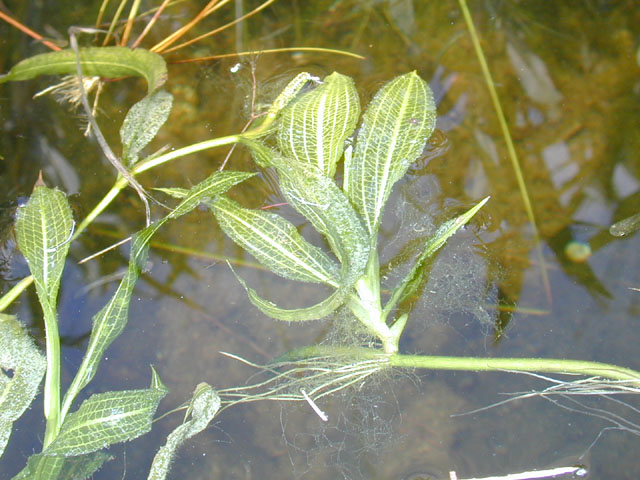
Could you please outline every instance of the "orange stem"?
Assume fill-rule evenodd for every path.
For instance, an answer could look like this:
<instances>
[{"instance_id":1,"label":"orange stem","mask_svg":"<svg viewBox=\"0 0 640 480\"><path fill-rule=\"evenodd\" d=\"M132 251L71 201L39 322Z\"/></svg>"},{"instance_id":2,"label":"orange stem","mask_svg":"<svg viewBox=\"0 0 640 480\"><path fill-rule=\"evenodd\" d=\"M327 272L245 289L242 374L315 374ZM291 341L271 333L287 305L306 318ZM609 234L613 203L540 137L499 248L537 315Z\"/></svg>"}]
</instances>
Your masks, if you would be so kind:
<instances>
[{"instance_id":1,"label":"orange stem","mask_svg":"<svg viewBox=\"0 0 640 480\"><path fill-rule=\"evenodd\" d=\"M51 49L55 51L61 50L61 48L53 43L45 40L43 36L32 30L23 24L4 13L0 9L0 18L24 33L39 41L46 46Z\"/></svg>"}]
</instances>

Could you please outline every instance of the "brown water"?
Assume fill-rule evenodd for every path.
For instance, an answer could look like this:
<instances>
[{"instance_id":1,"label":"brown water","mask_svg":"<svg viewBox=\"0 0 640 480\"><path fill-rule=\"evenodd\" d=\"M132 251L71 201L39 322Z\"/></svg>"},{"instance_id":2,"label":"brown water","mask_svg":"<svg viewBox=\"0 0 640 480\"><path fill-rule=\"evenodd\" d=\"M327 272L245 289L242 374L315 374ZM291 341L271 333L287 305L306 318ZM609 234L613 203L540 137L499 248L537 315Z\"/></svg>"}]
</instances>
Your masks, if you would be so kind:
<instances>
[{"instance_id":1,"label":"brown water","mask_svg":"<svg viewBox=\"0 0 640 480\"><path fill-rule=\"evenodd\" d=\"M172 115L151 148L178 147L239 131L247 120L252 65L256 68L258 103L267 103L296 73L307 70L321 77L335 70L355 78L364 105L385 81L412 69L430 82L439 100L439 124L425 156L395 188L382 231L383 259L415 253L421 232L487 195L492 197L473 226L457 235L440 255L414 311L401 346L402 351L446 355L555 357L594 360L640 369L638 317L640 300L638 234L614 239L607 231L611 223L640 211L640 11L634 2L474 2L470 5L517 150L541 238L542 264L491 101L457 1L349 1L288 2L280 0L236 30L232 29L168 57L172 59L287 46L341 48L367 57L365 61L328 53L281 53L242 59L238 72L230 72L239 59L170 66L167 88L175 97ZM613 424L536 399L518 401L486 411L453 417L505 399L503 394L548 386L539 380L505 373L416 373L385 376L360 389L321 402L330 419L327 426L304 404L257 403L227 410L182 449L169 478L446 478L453 469L461 479L583 463L597 479L638 479L640 438L629 431L603 430ZM322 341L331 329L329 321L293 326L267 319L248 304L245 293L225 264L206 256L213 254L243 261L243 252L222 235L210 215L199 210L162 228L155 239L171 246L152 248L150 271L141 278L132 301L129 326L111 348L87 394L103 391L146 387L152 363L171 392L160 408L164 412L186 401L201 380L219 388L243 385L254 371L218 354L221 349L263 363L294 347ZM78 117L49 98L30 99L52 79L0 85L0 203L5 226L17 198L28 195L40 168L47 182L68 192L78 220L109 190L115 176L95 145L80 135ZM72 248L60 297L61 330L64 341L64 380L70 381L86 344L91 317L114 292L115 280L84 290L85 286L126 267L128 248L124 247L82 266L76 261L141 228L145 215L132 189L122 194ZM145 478L153 453L181 419L178 414L156 423L153 434L111 450L115 457L96 478ZM35 30L44 32L93 23L99 1L68 12L58 2L5 2L15 15ZM220 166L227 149L201 152L142 175L144 187L194 185ZM42 438L41 400L15 426L8 450L0 462L0 478L15 474ZM107 85L98 120L116 148L119 127L128 107L143 95L143 84L129 80ZM247 265L236 270L266 298L307 302L319 298L316 288L285 282ZM11 28L0 23L0 70L4 72L20 59L44 50ZM234 196L252 207L276 203L281 199L264 176L234 190ZM19 299L13 310L42 340L41 314L33 291ZM154 31L156 40L198 12L194 1L169 10ZM3 271L2 293L27 272L18 253ZM591 255L582 262L572 261L564 251L571 242L590 245ZM638 414L602 399L589 406L613 411L637 423ZM197 29L203 32L233 18L235 10L228 6ZM235 170L255 170L245 151L235 151L228 166ZM2 252L8 258L15 248L9 237ZM400 273L388 271L390 286ZM246 1L245 12L257 4ZM187 255L175 247L192 248ZM564 407L579 407L564 399Z\"/></svg>"}]
</instances>

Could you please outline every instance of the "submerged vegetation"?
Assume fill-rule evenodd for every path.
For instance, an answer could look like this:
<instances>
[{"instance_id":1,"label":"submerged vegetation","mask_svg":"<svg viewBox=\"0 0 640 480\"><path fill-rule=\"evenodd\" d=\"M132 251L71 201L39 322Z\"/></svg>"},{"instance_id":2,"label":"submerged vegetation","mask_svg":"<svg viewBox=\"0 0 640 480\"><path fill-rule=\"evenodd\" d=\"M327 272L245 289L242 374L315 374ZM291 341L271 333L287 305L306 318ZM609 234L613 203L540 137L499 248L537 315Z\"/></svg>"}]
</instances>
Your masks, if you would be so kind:
<instances>
[{"instance_id":1,"label":"submerged vegetation","mask_svg":"<svg viewBox=\"0 0 640 480\"><path fill-rule=\"evenodd\" d=\"M360 116L360 98L352 78L335 72L322 78L304 72L292 79L261 118L242 132L148 155L144 151L168 120L174 97L163 88L168 77L164 58L155 52L169 51L179 34L149 49L123 47L132 32L127 22L120 46L84 47L77 46L29 58L17 64L0 82L27 80L43 74L67 74L72 85L80 88L78 95L103 152L119 172L115 185L77 226L65 193L38 182L28 202L17 209L16 232L17 244L26 259L43 313L46 332L45 356L32 344L23 326L11 315L0 316L0 345L3 387L7 393L0 401L4 415L0 420L0 451L4 451L14 423L32 403L44 376L44 413L46 424L41 452L30 456L24 470L14 478L87 478L111 457L103 450L110 445L130 440L149 431L159 403L168 391L153 369L150 388L95 393L77 406L79 395L94 377L108 347L125 331L130 300L145 264L151 239L162 226L204 204L224 233L265 268L287 280L315 284L328 296L313 306L278 305L262 297L239 273L234 273L256 309L277 320L300 323L330 316L359 332L357 343L314 344L287 352L268 352L278 359L264 366L227 354L263 371L267 378L244 386L223 388L199 384L188 404L185 422L170 435L153 462L148 478L166 477L174 452L185 440L203 430L220 411L236 404L263 400L306 401L324 421L327 415L314 402L348 387L365 384L371 376L392 368L580 374L580 381L562 383L561 394L582 388L586 379L595 394L639 391L640 373L627 367L589 361L537 358L496 358L412 355L401 353L401 338L412 319L414 300L428 280L430 263L449 238L471 221L490 198L478 200L419 240L420 247L410 267L389 290L383 283L380 264L382 218L392 190L421 156L436 125L436 106L430 86L414 71L385 82ZM132 236L128 269L111 300L95 315L84 357L68 388L63 393L57 298L68 248L129 184L147 205L147 225ZM287 204L324 239L325 250L309 242L290 219L263 209L248 208L231 197L233 187L253 177L255 173L221 170L189 189L173 186L148 192L135 179L140 174L199 151L239 144L248 150L260 171L270 172ZM124 76L141 76L147 83L147 95L130 107L120 129L121 150L102 137L83 86ZM180 200L163 218L152 221L151 207L162 204L155 197L163 194ZM0 301L5 309L29 284L24 280ZM509 135L503 113L500 120Z\"/></svg>"}]
</instances>

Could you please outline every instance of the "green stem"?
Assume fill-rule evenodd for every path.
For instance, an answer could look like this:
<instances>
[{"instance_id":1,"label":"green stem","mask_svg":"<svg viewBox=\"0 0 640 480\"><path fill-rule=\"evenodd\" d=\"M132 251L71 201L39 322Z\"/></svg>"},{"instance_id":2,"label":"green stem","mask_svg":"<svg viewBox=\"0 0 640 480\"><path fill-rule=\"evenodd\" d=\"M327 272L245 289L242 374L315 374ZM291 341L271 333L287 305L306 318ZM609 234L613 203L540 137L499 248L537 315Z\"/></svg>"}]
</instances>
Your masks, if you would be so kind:
<instances>
[{"instance_id":1,"label":"green stem","mask_svg":"<svg viewBox=\"0 0 640 480\"><path fill-rule=\"evenodd\" d=\"M588 361L564 359L524 358L487 358L411 355L396 354L389 357L389 365L397 367L442 370L475 371L510 371L534 373L551 373L593 375L613 380L634 380L640 382L640 372L631 369L610 364Z\"/></svg>"},{"instance_id":2,"label":"green stem","mask_svg":"<svg viewBox=\"0 0 640 480\"><path fill-rule=\"evenodd\" d=\"M492 358L441 356L394 354L389 355L378 349L340 346L328 346L316 345L294 350L280 357L276 361L301 361L312 357L325 356L336 357L341 356L361 360L386 359L387 365L394 367L436 370L477 371L508 371L532 373L550 373L573 374L597 376L612 380L635 380L640 386L640 372L632 369L611 364L589 361L564 359L526 358Z\"/></svg>"},{"instance_id":3,"label":"green stem","mask_svg":"<svg viewBox=\"0 0 640 480\"><path fill-rule=\"evenodd\" d=\"M44 395L44 413L46 420L46 427L43 448L45 448L55 439L58 434L61 422L60 417L60 344L56 310L47 299L41 298L41 304L43 309L46 335L46 350L47 368L45 380Z\"/></svg>"}]
</instances>

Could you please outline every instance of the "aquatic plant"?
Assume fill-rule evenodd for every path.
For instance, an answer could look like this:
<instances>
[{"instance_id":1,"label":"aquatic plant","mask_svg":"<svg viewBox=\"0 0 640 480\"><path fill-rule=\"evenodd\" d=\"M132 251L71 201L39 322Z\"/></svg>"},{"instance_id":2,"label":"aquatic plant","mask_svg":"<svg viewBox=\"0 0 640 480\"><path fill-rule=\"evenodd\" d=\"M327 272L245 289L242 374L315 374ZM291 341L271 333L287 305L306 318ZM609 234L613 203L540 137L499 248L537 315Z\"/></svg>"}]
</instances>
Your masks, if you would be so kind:
<instances>
[{"instance_id":1,"label":"aquatic plant","mask_svg":"<svg viewBox=\"0 0 640 480\"><path fill-rule=\"evenodd\" d=\"M191 409L199 429L217 412L221 397L223 405L263 399L309 401L357 383L388 367L462 370L498 370L578 373L612 380L609 385L636 386L640 373L628 369L600 363L549 359L469 358L400 354L398 344L411 312L399 309L425 279L425 262L484 205L485 199L465 213L441 226L431 238L425 238L422 251L407 275L388 295L381 292L378 259L378 228L393 184L403 177L409 164L420 154L434 126L435 110L428 87L415 73L404 74L383 87L365 113L357 137L352 139L359 116L359 100L351 79L335 73L321 80L303 73L286 88L261 123L244 133L207 141L143 159L137 157L166 120L172 98L160 88L163 82L149 81L149 95L131 109L121 131L122 157L128 170L90 216L74 230L62 193L38 185L29 203L19 210L17 227L20 247L30 263L44 312L47 334L47 378L45 384L45 412L47 423L43 453L31 459L28 468L50 479L54 469L80 468L73 464L76 457L95 455L83 467L87 473L105 459L95 451L112 442L130 439L146 430L158 402L143 406L143 427L119 437L105 434L129 405L127 401L141 396L162 397L164 390L155 373L151 389L97 394L72 413L73 400L92 378L105 349L124 328L129 297L146 253L147 242L162 224L191 210L199 201L208 205L224 231L274 273L288 279L325 285L333 289L329 297L315 306L288 310L265 300L241 279L253 304L267 315L280 320L302 322L326 316L341 308L349 310L377 342L365 348L348 345L313 345L287 353L267 367L274 376L259 384L216 392L204 386L195 393ZM328 253L307 242L289 221L275 214L245 208L223 195L225 189L249 176L242 173L216 174L190 191L175 188L164 191L183 200L169 215L138 233L133 239L129 270L115 296L96 317L85 360L63 399L59 390L59 351L55 302L67 245L139 173L198 150L236 143L247 145L259 166L276 170L286 200L327 240ZM6 430L31 402L41 378L44 363L33 353L16 362L14 355L5 365L16 371L26 366L34 373L22 401L10 405ZM82 75L105 55L115 52L117 61L125 65L128 52L105 49L66 50L66 72L73 74L80 64ZM62 55L36 59L46 65L39 73L53 73ZM70 432L98 441L69 446ZM106 77L126 74L104 68L94 73ZM174 445L187 434L188 426L169 439ZM342 183L336 173L342 155L345 159ZM23 333L9 344L29 344ZM16 81L26 63L12 71ZM7 330L21 331L6 318ZM200 393L209 392L203 408ZM196 415L208 409L206 418ZM111 411L98 410L105 404ZM18 381L11 388L21 388Z\"/></svg>"}]
</instances>

